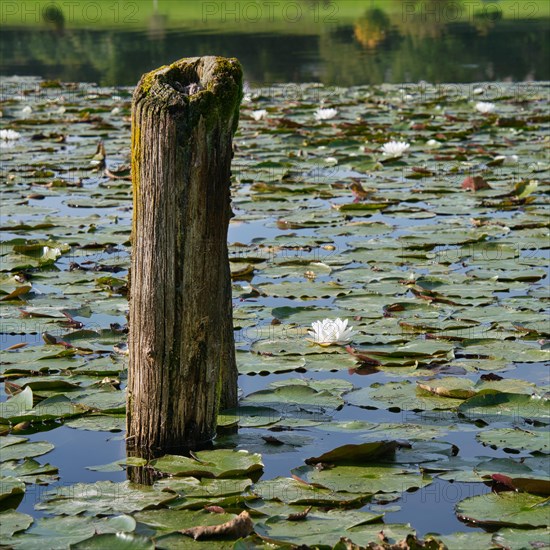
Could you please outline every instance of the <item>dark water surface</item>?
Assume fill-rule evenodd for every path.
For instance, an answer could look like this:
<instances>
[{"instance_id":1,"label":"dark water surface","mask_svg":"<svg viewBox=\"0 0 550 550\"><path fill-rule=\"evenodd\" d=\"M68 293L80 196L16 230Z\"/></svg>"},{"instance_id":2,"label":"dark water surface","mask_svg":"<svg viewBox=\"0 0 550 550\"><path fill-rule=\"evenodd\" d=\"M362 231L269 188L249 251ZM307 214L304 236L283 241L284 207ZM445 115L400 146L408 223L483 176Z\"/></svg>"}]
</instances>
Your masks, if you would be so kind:
<instances>
[{"instance_id":1,"label":"dark water surface","mask_svg":"<svg viewBox=\"0 0 550 550\"><path fill-rule=\"evenodd\" d=\"M427 81L432 82L521 81L550 79L549 42L550 19L544 1L521 2L473 0L465 3L460 0L383 0L272 2L278 6L269 14L260 2L171 2L167 0L128 2L98 2L94 12L82 2L53 2L6 2L2 14L0 75L37 75L50 79L93 82L113 86L135 84L143 73L183 57L212 54L237 57L243 65L247 81L256 86L279 82L321 82L328 85L354 85Z\"/></svg>"}]
</instances>

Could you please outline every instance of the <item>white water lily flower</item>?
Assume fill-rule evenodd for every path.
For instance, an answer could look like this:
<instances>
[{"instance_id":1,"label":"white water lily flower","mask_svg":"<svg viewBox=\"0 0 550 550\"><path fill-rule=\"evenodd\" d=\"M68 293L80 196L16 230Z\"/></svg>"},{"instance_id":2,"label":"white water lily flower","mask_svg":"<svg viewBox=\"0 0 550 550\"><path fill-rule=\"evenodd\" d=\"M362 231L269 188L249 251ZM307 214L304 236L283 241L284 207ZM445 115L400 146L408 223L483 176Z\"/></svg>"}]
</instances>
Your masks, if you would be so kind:
<instances>
[{"instance_id":1,"label":"white water lily flower","mask_svg":"<svg viewBox=\"0 0 550 550\"><path fill-rule=\"evenodd\" d=\"M9 129L3 129L1 130L0 131L0 139L5 140L17 140L21 138L21 134L13 130Z\"/></svg>"},{"instance_id":2,"label":"white water lily flower","mask_svg":"<svg viewBox=\"0 0 550 550\"><path fill-rule=\"evenodd\" d=\"M384 155L396 157L400 156L410 147L409 143L398 141L390 141L382 146L382 151Z\"/></svg>"},{"instance_id":3,"label":"white water lily flower","mask_svg":"<svg viewBox=\"0 0 550 550\"><path fill-rule=\"evenodd\" d=\"M322 346L337 345L342 345L350 342L351 338L356 334L352 327L348 327L348 320L343 320L339 318L333 319L327 318L321 321L316 321L312 323L312 329L307 332L313 338L308 338L309 341Z\"/></svg>"},{"instance_id":4,"label":"white water lily flower","mask_svg":"<svg viewBox=\"0 0 550 550\"><path fill-rule=\"evenodd\" d=\"M251 115L254 120L259 121L266 117L267 115L267 110L263 109L259 110L252 111Z\"/></svg>"},{"instance_id":5,"label":"white water lily flower","mask_svg":"<svg viewBox=\"0 0 550 550\"><path fill-rule=\"evenodd\" d=\"M21 110L21 114L24 116L27 116L31 114L32 112L32 107L27 105Z\"/></svg>"},{"instance_id":6,"label":"white water lily flower","mask_svg":"<svg viewBox=\"0 0 550 550\"><path fill-rule=\"evenodd\" d=\"M492 113L495 109L495 104L490 102L486 102L480 101L475 104L475 109L479 112L483 114L487 114Z\"/></svg>"},{"instance_id":7,"label":"white water lily flower","mask_svg":"<svg viewBox=\"0 0 550 550\"><path fill-rule=\"evenodd\" d=\"M331 108L318 108L314 114L315 119L319 121L324 120L328 120L334 118L338 113L337 109Z\"/></svg>"}]
</instances>

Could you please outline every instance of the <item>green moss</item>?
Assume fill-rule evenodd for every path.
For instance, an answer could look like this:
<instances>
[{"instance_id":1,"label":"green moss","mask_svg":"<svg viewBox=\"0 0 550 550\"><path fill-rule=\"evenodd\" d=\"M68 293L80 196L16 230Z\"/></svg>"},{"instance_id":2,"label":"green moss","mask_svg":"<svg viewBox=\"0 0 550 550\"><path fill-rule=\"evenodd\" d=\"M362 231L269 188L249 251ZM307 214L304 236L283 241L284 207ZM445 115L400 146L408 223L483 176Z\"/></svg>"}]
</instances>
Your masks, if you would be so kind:
<instances>
[{"instance_id":1,"label":"green moss","mask_svg":"<svg viewBox=\"0 0 550 550\"><path fill-rule=\"evenodd\" d=\"M163 70L168 66L164 66L143 75L138 85L138 89L143 93L147 95L153 85L157 79L158 72Z\"/></svg>"},{"instance_id":2,"label":"green moss","mask_svg":"<svg viewBox=\"0 0 550 550\"><path fill-rule=\"evenodd\" d=\"M233 58L215 57L216 63L213 73L209 77L205 89L187 97L183 101L188 101L190 106L189 115L187 121L182 121L183 126L193 126L197 121L197 115L206 118L207 128L211 128L222 120L232 120L232 134L237 130L239 109L242 98L242 69L237 59ZM148 98L153 87L157 84L178 82L185 86L193 82L198 82L197 66L200 58L186 58L161 67L142 76L136 92L136 98Z\"/></svg>"}]
</instances>

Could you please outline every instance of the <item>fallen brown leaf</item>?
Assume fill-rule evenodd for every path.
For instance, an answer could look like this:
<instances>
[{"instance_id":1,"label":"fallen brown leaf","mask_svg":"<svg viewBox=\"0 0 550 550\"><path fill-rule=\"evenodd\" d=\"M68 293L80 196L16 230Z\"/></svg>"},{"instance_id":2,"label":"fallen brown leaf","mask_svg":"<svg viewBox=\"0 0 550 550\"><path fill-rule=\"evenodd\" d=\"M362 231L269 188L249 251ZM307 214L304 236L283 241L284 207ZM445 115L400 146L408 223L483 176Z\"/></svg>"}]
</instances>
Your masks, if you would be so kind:
<instances>
[{"instance_id":1,"label":"fallen brown leaf","mask_svg":"<svg viewBox=\"0 0 550 550\"><path fill-rule=\"evenodd\" d=\"M308 514L311 510L313 506L309 506L300 512L288 515L287 520L292 521L300 521L305 520Z\"/></svg>"},{"instance_id":2,"label":"fallen brown leaf","mask_svg":"<svg viewBox=\"0 0 550 550\"><path fill-rule=\"evenodd\" d=\"M225 523L214 526L199 526L179 531L182 534L191 537L195 540L201 540L222 537L234 539L245 538L253 532L253 524L248 511L244 511L233 519Z\"/></svg>"},{"instance_id":3,"label":"fallen brown leaf","mask_svg":"<svg viewBox=\"0 0 550 550\"><path fill-rule=\"evenodd\" d=\"M461 185L462 189L476 191L484 189L492 189L488 182L481 176L476 176L472 177L468 176L464 180Z\"/></svg>"}]
</instances>

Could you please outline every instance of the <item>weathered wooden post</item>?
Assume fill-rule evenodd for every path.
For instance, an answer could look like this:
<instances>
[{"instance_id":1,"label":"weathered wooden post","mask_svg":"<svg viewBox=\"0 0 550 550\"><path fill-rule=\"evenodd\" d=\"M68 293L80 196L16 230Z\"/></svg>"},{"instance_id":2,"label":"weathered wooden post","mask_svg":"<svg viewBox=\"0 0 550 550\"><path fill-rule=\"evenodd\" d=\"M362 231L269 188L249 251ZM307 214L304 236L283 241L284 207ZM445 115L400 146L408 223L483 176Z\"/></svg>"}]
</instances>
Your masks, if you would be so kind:
<instances>
[{"instance_id":1,"label":"weathered wooden post","mask_svg":"<svg viewBox=\"0 0 550 550\"><path fill-rule=\"evenodd\" d=\"M227 233L230 216L230 167L232 155L232 138L237 126L242 90L242 70L237 60L218 57L186 58L143 75L134 93L132 113L132 149L133 215L129 326L129 366L127 396L127 433L129 447L154 451L194 448L214 438L218 408L235 407L237 402L237 374L234 349L230 272L227 245Z\"/></svg>"}]
</instances>

